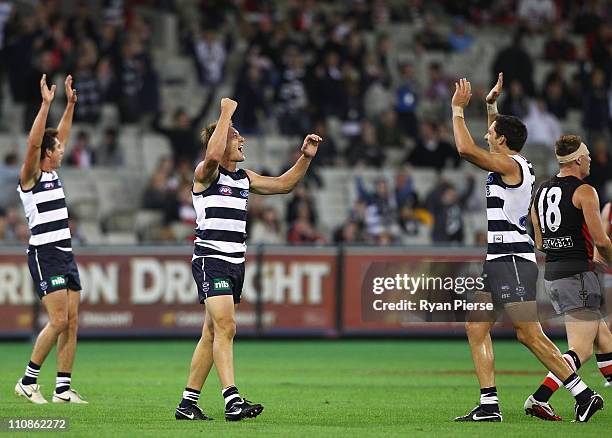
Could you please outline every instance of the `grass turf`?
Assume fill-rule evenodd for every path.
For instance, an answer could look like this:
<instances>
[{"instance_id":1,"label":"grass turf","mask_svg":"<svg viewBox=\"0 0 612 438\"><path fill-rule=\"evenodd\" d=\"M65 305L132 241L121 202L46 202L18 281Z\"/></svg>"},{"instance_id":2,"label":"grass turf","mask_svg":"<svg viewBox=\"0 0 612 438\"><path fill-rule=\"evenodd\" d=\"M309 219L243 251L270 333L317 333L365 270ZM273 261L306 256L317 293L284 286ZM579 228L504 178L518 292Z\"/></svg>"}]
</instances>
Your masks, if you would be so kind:
<instances>
[{"instance_id":1,"label":"grass turf","mask_svg":"<svg viewBox=\"0 0 612 438\"><path fill-rule=\"evenodd\" d=\"M248 399L264 404L265 410L258 418L235 423L225 423L219 385L214 371L204 387L200 405L216 420L209 422L174 421L173 412L184 387L195 342L177 341L142 342L82 342L79 346L73 377L73 385L91 404L87 406L50 404L39 407L13 395L14 384L27 363L31 344L0 343L0 418L29 417L65 417L69 419L69 436L184 436L188 433L201 432L214 436L310 437L317 436L492 436L549 436L553 434L592 436L605 436L612 428L612 416L608 409L598 413L588 424L572 424L573 398L563 389L551 400L564 422L546 422L525 416L522 408L524 400L538 385L545 374L543 368L524 347L514 341L497 341L495 345L498 389L505 421L500 424L456 424L451 419L472 409L478 401L478 389L467 344L463 341L237 341L235 347L237 385ZM612 390L603 387L603 380L592 359L581 372L587 383L611 400ZM50 356L39 377L44 395L50 400L54 385L55 359Z\"/></svg>"}]
</instances>

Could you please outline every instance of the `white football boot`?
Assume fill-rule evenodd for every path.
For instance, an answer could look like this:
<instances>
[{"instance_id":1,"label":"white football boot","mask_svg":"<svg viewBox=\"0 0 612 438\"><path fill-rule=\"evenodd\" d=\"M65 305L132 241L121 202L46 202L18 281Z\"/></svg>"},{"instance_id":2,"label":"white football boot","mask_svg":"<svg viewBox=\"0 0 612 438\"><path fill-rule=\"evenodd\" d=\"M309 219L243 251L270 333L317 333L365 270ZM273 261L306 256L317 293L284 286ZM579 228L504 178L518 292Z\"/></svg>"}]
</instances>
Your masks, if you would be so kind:
<instances>
[{"instance_id":1,"label":"white football boot","mask_svg":"<svg viewBox=\"0 0 612 438\"><path fill-rule=\"evenodd\" d=\"M52 402L55 403L62 403L83 404L88 404L88 402L83 399L78 393L77 391L71 388L59 394L54 391Z\"/></svg>"},{"instance_id":2,"label":"white football boot","mask_svg":"<svg viewBox=\"0 0 612 438\"><path fill-rule=\"evenodd\" d=\"M15 387L15 394L21 397L25 398L29 401L35 404L44 404L48 403L46 399L43 396L40 391L40 385L36 384L24 385L20 377Z\"/></svg>"}]
</instances>

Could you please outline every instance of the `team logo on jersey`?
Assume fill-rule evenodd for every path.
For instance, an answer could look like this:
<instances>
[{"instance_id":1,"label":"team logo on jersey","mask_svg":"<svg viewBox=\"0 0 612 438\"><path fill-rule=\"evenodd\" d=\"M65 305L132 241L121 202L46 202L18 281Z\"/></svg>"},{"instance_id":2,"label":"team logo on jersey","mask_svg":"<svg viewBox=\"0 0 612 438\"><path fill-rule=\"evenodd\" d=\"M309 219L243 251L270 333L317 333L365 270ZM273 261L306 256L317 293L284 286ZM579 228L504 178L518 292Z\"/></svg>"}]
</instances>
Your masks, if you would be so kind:
<instances>
[{"instance_id":1,"label":"team logo on jersey","mask_svg":"<svg viewBox=\"0 0 612 438\"><path fill-rule=\"evenodd\" d=\"M213 279L213 290L216 291L230 291L231 289L230 281L228 279L224 278L216 278L218 279Z\"/></svg>"},{"instance_id":2,"label":"team logo on jersey","mask_svg":"<svg viewBox=\"0 0 612 438\"><path fill-rule=\"evenodd\" d=\"M43 185L44 190L45 189L50 189L54 188L54 183L52 182L48 182Z\"/></svg>"},{"instance_id":3,"label":"team logo on jersey","mask_svg":"<svg viewBox=\"0 0 612 438\"><path fill-rule=\"evenodd\" d=\"M228 196L232 195L232 190L230 187L226 186L220 186L218 190L220 194L225 195L223 196Z\"/></svg>"},{"instance_id":4,"label":"team logo on jersey","mask_svg":"<svg viewBox=\"0 0 612 438\"><path fill-rule=\"evenodd\" d=\"M41 281L39 284L40 288L42 291L46 291L48 288L48 283L45 281Z\"/></svg>"},{"instance_id":5,"label":"team logo on jersey","mask_svg":"<svg viewBox=\"0 0 612 438\"><path fill-rule=\"evenodd\" d=\"M249 194L249 191L247 190L242 190L240 193L241 196L245 198L248 198Z\"/></svg>"},{"instance_id":6,"label":"team logo on jersey","mask_svg":"<svg viewBox=\"0 0 612 438\"><path fill-rule=\"evenodd\" d=\"M525 215L526 216L522 216L519 220L519 226L522 228L526 228L527 216Z\"/></svg>"}]
</instances>

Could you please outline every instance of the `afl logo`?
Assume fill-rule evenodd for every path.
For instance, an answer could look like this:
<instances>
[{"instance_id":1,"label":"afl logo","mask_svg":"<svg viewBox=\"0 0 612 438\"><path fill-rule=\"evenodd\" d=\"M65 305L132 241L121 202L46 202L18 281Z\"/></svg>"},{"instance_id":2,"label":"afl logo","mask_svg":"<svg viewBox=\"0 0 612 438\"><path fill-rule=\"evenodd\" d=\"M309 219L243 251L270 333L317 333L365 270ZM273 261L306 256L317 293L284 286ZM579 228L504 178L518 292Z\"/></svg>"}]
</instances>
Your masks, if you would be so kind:
<instances>
[{"instance_id":1,"label":"afl logo","mask_svg":"<svg viewBox=\"0 0 612 438\"><path fill-rule=\"evenodd\" d=\"M54 183L52 182L48 182L46 183L45 183L43 187L45 188L43 189L52 189L54 187Z\"/></svg>"},{"instance_id":2,"label":"afl logo","mask_svg":"<svg viewBox=\"0 0 612 438\"><path fill-rule=\"evenodd\" d=\"M489 174L487 178L487 184L491 184L493 181L493 175L491 174Z\"/></svg>"},{"instance_id":3,"label":"afl logo","mask_svg":"<svg viewBox=\"0 0 612 438\"><path fill-rule=\"evenodd\" d=\"M230 187L226 186L220 186L218 190L220 194L227 196L231 196L232 194L232 190Z\"/></svg>"},{"instance_id":4,"label":"afl logo","mask_svg":"<svg viewBox=\"0 0 612 438\"><path fill-rule=\"evenodd\" d=\"M242 190L240 193L241 196L245 198L248 198L249 194L249 191L247 190Z\"/></svg>"}]
</instances>

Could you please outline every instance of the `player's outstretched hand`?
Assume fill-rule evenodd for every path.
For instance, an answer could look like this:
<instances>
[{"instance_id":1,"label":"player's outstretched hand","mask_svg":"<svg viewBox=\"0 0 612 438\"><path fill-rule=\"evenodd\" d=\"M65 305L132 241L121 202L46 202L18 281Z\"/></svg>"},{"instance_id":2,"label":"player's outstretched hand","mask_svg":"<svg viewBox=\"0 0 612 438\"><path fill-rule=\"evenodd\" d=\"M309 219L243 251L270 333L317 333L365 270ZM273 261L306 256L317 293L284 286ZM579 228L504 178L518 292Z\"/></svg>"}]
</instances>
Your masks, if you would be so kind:
<instances>
[{"instance_id":1,"label":"player's outstretched hand","mask_svg":"<svg viewBox=\"0 0 612 438\"><path fill-rule=\"evenodd\" d=\"M221 110L229 112L230 116L233 115L233 114L237 107L238 103L235 101L229 98L222 98L221 101Z\"/></svg>"},{"instance_id":2,"label":"player's outstretched hand","mask_svg":"<svg viewBox=\"0 0 612 438\"><path fill-rule=\"evenodd\" d=\"M323 140L321 137L315 134L310 134L305 137L302 147L301 146L301 151L304 156L308 158L312 158L316 155L318 148L319 143Z\"/></svg>"},{"instance_id":3,"label":"player's outstretched hand","mask_svg":"<svg viewBox=\"0 0 612 438\"><path fill-rule=\"evenodd\" d=\"M71 75L68 75L65 80L65 89L66 97L68 102L73 104L77 102L77 94L76 90L72 88L72 85L73 79Z\"/></svg>"},{"instance_id":4,"label":"player's outstretched hand","mask_svg":"<svg viewBox=\"0 0 612 438\"><path fill-rule=\"evenodd\" d=\"M48 103L47 104L52 102L56 88L56 85L52 85L51 88L48 88L46 80L46 74L43 74L40 82L41 94L43 101L43 102Z\"/></svg>"},{"instance_id":5,"label":"player's outstretched hand","mask_svg":"<svg viewBox=\"0 0 612 438\"><path fill-rule=\"evenodd\" d=\"M469 103L470 99L472 95L471 90L471 83L465 78L461 78L458 83L455 83L455 91L451 101L452 106L458 106L462 108L466 107Z\"/></svg>"},{"instance_id":6,"label":"player's outstretched hand","mask_svg":"<svg viewBox=\"0 0 612 438\"><path fill-rule=\"evenodd\" d=\"M490 91L486 97L486 100L485 98L487 104L493 104L497 99L500 95L502 90L503 84L503 72L498 73L498 79L496 84L495 85Z\"/></svg>"}]
</instances>

